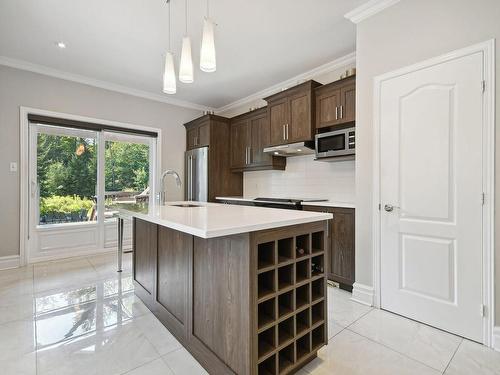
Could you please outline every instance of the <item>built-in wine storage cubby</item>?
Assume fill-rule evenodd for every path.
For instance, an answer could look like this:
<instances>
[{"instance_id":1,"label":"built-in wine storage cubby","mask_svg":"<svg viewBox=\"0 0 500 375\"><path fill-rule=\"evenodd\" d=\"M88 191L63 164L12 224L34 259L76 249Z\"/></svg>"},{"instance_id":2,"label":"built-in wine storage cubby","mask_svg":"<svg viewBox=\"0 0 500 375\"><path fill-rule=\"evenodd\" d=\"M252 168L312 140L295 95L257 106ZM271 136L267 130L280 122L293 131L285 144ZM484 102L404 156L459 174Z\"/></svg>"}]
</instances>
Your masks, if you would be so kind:
<instances>
[{"instance_id":1,"label":"built-in wine storage cubby","mask_svg":"<svg viewBox=\"0 0 500 375\"><path fill-rule=\"evenodd\" d=\"M256 253L256 273L257 332L255 332L257 357L257 374L285 374L295 371L316 355L317 350L327 342L325 256L325 233L320 224L304 226L309 229L298 235L291 236L287 231L278 231L273 235L263 236L262 241L257 240L255 245Z\"/></svg>"},{"instance_id":2,"label":"built-in wine storage cubby","mask_svg":"<svg viewBox=\"0 0 500 375\"><path fill-rule=\"evenodd\" d=\"M268 243L259 244L258 247L258 269L261 270L275 265L275 253L274 249L275 243L273 242L266 242Z\"/></svg>"}]
</instances>

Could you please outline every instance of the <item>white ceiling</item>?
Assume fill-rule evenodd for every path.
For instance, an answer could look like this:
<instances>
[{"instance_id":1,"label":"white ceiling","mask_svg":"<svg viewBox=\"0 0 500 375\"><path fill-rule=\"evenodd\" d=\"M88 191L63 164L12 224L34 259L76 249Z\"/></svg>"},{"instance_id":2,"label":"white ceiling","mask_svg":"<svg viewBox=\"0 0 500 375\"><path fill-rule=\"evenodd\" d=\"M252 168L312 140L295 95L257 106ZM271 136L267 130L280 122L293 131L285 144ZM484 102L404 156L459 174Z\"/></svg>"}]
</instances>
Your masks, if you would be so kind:
<instances>
[{"instance_id":1,"label":"white ceiling","mask_svg":"<svg viewBox=\"0 0 500 375\"><path fill-rule=\"evenodd\" d=\"M168 46L168 12L165 0L0 0L0 55L107 82L160 95L162 84L163 55ZM217 73L205 73L195 69L195 84L178 84L178 91L174 98L214 108L223 106L347 54L355 50L355 25L343 18L344 14L368 0L210 0L210 12L218 25L216 31ZM202 21L206 7L206 0L188 0L189 20L189 33L192 37L195 67L198 63ZM185 0L172 0L172 48L178 63L184 26ZM55 41L64 41L68 48L61 50L55 46Z\"/></svg>"}]
</instances>

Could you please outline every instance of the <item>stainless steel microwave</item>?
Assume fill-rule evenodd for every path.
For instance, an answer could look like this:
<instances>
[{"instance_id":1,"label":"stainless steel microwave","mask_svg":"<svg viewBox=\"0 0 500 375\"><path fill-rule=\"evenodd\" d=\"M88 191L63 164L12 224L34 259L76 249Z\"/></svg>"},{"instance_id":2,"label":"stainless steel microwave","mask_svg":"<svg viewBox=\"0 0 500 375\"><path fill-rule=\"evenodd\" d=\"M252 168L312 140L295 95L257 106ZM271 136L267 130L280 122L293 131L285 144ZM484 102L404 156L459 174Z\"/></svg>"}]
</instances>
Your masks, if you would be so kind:
<instances>
[{"instance_id":1,"label":"stainless steel microwave","mask_svg":"<svg viewBox=\"0 0 500 375\"><path fill-rule=\"evenodd\" d=\"M316 157L317 159L324 158L330 158L340 156L347 156L355 154L355 127L318 134L315 137L315 145Z\"/></svg>"}]
</instances>

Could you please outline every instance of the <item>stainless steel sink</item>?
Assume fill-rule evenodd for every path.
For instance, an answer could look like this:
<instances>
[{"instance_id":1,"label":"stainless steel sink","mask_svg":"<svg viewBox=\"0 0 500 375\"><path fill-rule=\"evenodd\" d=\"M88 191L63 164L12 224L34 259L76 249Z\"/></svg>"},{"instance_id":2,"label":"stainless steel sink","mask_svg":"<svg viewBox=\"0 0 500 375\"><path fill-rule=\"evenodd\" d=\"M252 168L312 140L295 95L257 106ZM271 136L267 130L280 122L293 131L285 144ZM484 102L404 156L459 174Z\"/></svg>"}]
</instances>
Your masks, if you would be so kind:
<instances>
[{"instance_id":1,"label":"stainless steel sink","mask_svg":"<svg viewBox=\"0 0 500 375\"><path fill-rule=\"evenodd\" d=\"M183 203L185 204L170 204L170 206L182 207L186 208L193 207L203 207L200 205L191 204L187 203Z\"/></svg>"}]
</instances>

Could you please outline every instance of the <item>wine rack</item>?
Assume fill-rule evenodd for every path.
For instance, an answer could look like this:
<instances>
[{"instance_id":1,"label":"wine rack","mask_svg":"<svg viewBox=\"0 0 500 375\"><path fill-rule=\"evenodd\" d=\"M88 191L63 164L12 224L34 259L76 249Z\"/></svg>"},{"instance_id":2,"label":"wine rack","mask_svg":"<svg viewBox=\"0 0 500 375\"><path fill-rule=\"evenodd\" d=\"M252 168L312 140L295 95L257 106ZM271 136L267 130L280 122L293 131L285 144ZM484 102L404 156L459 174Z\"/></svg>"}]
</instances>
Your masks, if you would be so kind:
<instances>
[{"instance_id":1,"label":"wine rack","mask_svg":"<svg viewBox=\"0 0 500 375\"><path fill-rule=\"evenodd\" d=\"M325 231L318 231L318 226L312 227L317 229L291 236L286 236L280 232L273 241L266 240L256 244L257 255L256 259L257 295L257 324L256 341L258 374L285 374L296 371L316 355L317 350L326 343L327 322L326 315L325 244Z\"/></svg>"}]
</instances>

